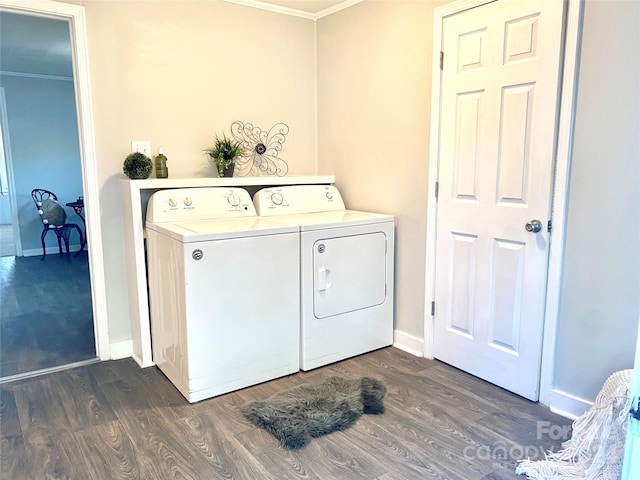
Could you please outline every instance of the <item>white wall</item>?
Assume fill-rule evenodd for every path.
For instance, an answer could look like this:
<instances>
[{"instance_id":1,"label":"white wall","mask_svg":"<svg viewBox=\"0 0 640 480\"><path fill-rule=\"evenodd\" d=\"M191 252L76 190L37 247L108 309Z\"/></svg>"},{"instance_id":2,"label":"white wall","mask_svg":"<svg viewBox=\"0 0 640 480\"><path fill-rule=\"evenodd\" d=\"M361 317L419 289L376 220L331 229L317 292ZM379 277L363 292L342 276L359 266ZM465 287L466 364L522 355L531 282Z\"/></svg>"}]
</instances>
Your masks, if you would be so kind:
<instances>
[{"instance_id":1,"label":"white wall","mask_svg":"<svg viewBox=\"0 0 640 480\"><path fill-rule=\"evenodd\" d=\"M0 195L0 225L12 224L11 215L10 201L8 195Z\"/></svg>"},{"instance_id":2,"label":"white wall","mask_svg":"<svg viewBox=\"0 0 640 480\"><path fill-rule=\"evenodd\" d=\"M640 1L587 1L585 7L574 144L571 172L566 244L558 330L554 388L593 402L604 381L612 372L633 366L640 297L640 51Z\"/></svg>"},{"instance_id":3,"label":"white wall","mask_svg":"<svg viewBox=\"0 0 640 480\"><path fill-rule=\"evenodd\" d=\"M42 188L55 192L61 205L76 200L82 193L82 179L74 88L72 80L22 77L2 74L0 78L0 85L4 87L11 144L15 189L22 246L25 256L42 254L40 238L43 226L31 197L31 189ZM82 222L69 207L65 207L68 221L79 224L82 229ZM46 245L58 247L55 234L51 233L46 236ZM72 245L79 244L79 239L74 233L71 238Z\"/></svg>"},{"instance_id":4,"label":"white wall","mask_svg":"<svg viewBox=\"0 0 640 480\"><path fill-rule=\"evenodd\" d=\"M168 158L169 177L176 178L216 176L202 151L210 145L215 134L228 133L233 120L240 120L267 129L279 122L288 123L290 130L281 157L289 163L291 174L315 174L315 120L314 25L312 21L218 1L148 1L106 0L81 2L85 7L100 196L100 216L103 239L109 329L110 343L126 342L130 338L129 303L123 236L122 207L119 181L123 178L122 165L133 140L150 140L153 154L162 146Z\"/></svg>"},{"instance_id":5,"label":"white wall","mask_svg":"<svg viewBox=\"0 0 640 480\"><path fill-rule=\"evenodd\" d=\"M377 1L361 3L318 21L318 95L319 173L336 174L336 185L344 192L346 204L351 208L395 214L396 219L396 286L395 328L404 347L421 353L423 342L425 257L431 73L433 11L437 2Z\"/></svg>"}]
</instances>

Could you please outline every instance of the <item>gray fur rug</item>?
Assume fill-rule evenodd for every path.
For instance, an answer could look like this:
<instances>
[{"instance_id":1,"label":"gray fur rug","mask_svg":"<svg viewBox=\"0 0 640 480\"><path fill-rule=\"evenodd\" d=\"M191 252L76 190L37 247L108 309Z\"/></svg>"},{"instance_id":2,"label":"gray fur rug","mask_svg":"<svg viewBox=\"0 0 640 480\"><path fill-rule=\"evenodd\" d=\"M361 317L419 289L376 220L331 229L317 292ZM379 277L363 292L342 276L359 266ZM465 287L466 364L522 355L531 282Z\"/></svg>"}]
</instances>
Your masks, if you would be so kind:
<instances>
[{"instance_id":1,"label":"gray fur rug","mask_svg":"<svg viewBox=\"0 0 640 480\"><path fill-rule=\"evenodd\" d=\"M383 398L386 393L386 387L378 380L367 377L355 379L347 379L339 377L331 377L318 385L303 385L276 394L264 401L252 401L243 405L242 412L251 423L268 431L279 441L281 446L293 450L303 448L313 439L333 432L347 429L363 414L384 414Z\"/></svg>"}]
</instances>

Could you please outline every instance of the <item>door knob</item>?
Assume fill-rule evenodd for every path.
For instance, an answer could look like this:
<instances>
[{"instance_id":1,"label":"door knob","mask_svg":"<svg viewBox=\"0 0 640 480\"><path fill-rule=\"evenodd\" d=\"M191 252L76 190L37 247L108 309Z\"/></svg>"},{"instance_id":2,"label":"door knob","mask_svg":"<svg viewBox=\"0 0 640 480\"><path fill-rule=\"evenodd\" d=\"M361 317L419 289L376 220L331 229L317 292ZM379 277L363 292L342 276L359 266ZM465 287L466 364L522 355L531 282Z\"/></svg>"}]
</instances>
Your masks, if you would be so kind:
<instances>
[{"instance_id":1,"label":"door knob","mask_svg":"<svg viewBox=\"0 0 640 480\"><path fill-rule=\"evenodd\" d=\"M528 223L525 226L526 231L533 233L537 233L541 231L542 229L542 222L539 220L535 219L533 220L532 220Z\"/></svg>"}]
</instances>

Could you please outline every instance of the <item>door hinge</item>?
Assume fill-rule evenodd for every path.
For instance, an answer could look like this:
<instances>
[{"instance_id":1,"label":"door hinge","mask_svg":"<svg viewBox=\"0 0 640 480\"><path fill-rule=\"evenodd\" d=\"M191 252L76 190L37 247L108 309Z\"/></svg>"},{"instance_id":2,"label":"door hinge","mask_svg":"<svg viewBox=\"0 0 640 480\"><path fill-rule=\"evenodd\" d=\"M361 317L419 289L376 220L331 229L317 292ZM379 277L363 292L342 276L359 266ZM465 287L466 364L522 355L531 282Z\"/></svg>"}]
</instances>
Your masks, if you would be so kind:
<instances>
[{"instance_id":1,"label":"door hinge","mask_svg":"<svg viewBox=\"0 0 640 480\"><path fill-rule=\"evenodd\" d=\"M439 191L439 183L437 180L435 183L435 198L438 199Z\"/></svg>"},{"instance_id":2,"label":"door hinge","mask_svg":"<svg viewBox=\"0 0 640 480\"><path fill-rule=\"evenodd\" d=\"M432 301L431 304L431 315L434 316L435 314L435 301Z\"/></svg>"},{"instance_id":3,"label":"door hinge","mask_svg":"<svg viewBox=\"0 0 640 480\"><path fill-rule=\"evenodd\" d=\"M443 70L444 60L444 53L442 50L440 53L440 70Z\"/></svg>"},{"instance_id":4,"label":"door hinge","mask_svg":"<svg viewBox=\"0 0 640 480\"><path fill-rule=\"evenodd\" d=\"M550 220L548 220L547 227L547 232L550 233L551 233L552 229L552 221Z\"/></svg>"}]
</instances>

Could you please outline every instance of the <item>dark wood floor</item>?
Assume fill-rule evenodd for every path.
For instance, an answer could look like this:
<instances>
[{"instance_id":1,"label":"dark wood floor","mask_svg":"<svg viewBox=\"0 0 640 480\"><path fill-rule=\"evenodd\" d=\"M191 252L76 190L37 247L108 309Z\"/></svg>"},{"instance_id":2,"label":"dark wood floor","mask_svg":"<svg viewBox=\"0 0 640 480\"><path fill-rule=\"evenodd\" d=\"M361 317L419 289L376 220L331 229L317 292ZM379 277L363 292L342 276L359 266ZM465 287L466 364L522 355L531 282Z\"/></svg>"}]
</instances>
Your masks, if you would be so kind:
<instances>
[{"instance_id":1,"label":"dark wood floor","mask_svg":"<svg viewBox=\"0 0 640 480\"><path fill-rule=\"evenodd\" d=\"M96 358L90 280L87 252L83 252L79 255L47 255L44 261L38 257L18 257L12 256L0 257L0 377L7 377Z\"/></svg>"},{"instance_id":2,"label":"dark wood floor","mask_svg":"<svg viewBox=\"0 0 640 480\"><path fill-rule=\"evenodd\" d=\"M527 455L541 457L544 450L557 450L562 439L552 440L546 432L556 432L571 421L550 413L546 407L523 399L437 361L418 358L391 347L308 372L303 372L191 405L155 367L141 369L130 359L99 363L0 385L1 479L31 479L243 479L400 480L419 479L522 479L513 473L517 460ZM372 376L383 381L388 388L383 415L363 415L351 429L313 440L306 448L294 452L279 448L275 438L246 422L239 409L246 401L265 398L277 392L304 383L319 383L332 374L349 377Z\"/></svg>"}]
</instances>

